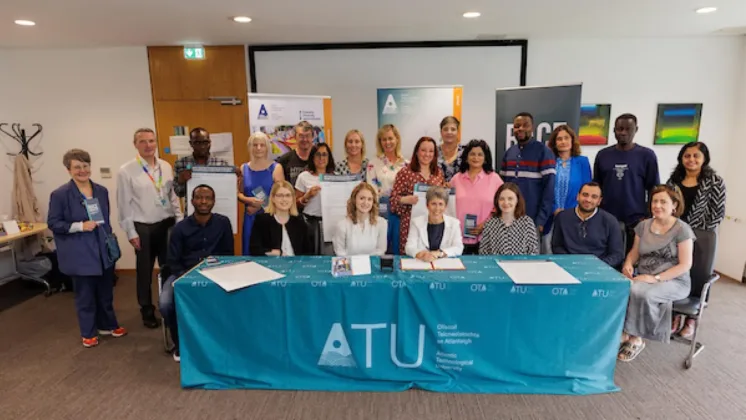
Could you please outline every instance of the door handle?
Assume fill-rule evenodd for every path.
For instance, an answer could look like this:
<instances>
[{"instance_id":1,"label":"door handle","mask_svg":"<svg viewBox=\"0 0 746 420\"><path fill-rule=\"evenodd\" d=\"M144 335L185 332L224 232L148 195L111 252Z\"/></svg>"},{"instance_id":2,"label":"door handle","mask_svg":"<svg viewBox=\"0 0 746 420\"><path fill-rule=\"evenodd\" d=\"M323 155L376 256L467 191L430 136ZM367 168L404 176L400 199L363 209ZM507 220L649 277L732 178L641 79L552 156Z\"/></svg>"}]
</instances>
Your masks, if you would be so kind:
<instances>
[{"instance_id":1,"label":"door handle","mask_svg":"<svg viewBox=\"0 0 746 420\"><path fill-rule=\"evenodd\" d=\"M242 104L242 100L237 97L233 96L212 96L207 98L209 99L207 100L219 101L222 105L226 105L237 106Z\"/></svg>"}]
</instances>

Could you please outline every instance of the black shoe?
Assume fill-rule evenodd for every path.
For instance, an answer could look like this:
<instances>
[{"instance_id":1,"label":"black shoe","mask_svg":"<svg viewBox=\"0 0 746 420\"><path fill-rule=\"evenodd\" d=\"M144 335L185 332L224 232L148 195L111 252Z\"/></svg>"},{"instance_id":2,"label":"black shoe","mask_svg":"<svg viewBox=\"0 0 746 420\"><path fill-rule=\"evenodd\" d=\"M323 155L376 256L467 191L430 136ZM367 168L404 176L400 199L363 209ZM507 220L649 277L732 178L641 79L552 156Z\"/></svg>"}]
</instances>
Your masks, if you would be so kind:
<instances>
[{"instance_id":1,"label":"black shoe","mask_svg":"<svg viewBox=\"0 0 746 420\"><path fill-rule=\"evenodd\" d=\"M143 321L143 325L148 328L153 329L157 329L160 325L160 319L156 318L154 314L149 314L147 315L143 315L142 319Z\"/></svg>"}]
</instances>

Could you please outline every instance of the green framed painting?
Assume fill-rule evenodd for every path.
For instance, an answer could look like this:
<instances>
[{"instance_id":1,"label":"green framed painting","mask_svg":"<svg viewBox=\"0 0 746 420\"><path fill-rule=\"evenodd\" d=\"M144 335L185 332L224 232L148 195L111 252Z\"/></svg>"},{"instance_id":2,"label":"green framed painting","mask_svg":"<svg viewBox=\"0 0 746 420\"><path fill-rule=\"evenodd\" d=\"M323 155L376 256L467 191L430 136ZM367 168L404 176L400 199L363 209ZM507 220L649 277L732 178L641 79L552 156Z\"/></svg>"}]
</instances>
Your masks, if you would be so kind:
<instances>
[{"instance_id":1,"label":"green framed painting","mask_svg":"<svg viewBox=\"0 0 746 420\"><path fill-rule=\"evenodd\" d=\"M610 129L611 104L585 104L581 106L579 130L578 137L581 145L606 145L608 141Z\"/></svg>"},{"instance_id":2,"label":"green framed painting","mask_svg":"<svg viewBox=\"0 0 746 420\"><path fill-rule=\"evenodd\" d=\"M654 144L657 145L681 145L698 140L699 135L702 111L702 103L697 104L659 104L657 113Z\"/></svg>"}]
</instances>

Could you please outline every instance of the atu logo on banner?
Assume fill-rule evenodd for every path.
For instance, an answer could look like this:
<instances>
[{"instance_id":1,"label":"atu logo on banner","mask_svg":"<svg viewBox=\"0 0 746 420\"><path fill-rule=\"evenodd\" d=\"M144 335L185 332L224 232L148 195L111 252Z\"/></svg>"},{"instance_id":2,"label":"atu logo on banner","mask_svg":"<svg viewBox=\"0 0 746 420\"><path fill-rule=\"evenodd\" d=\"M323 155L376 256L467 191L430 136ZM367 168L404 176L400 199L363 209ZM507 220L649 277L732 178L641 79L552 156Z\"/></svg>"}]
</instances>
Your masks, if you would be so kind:
<instances>
[{"instance_id":1,"label":"atu logo on banner","mask_svg":"<svg viewBox=\"0 0 746 420\"><path fill-rule=\"evenodd\" d=\"M331 328L318 362L318 366L348 367L353 368L357 367L353 353L343 329L340 323L334 323ZM399 360L397 353L397 324L390 324L390 355L391 361L398 367L411 369L419 367L423 363L424 353L425 326L420 323L418 335L418 352L416 360L412 363L405 363ZM377 324L350 324L352 330L365 330L365 368L372 368L373 345L373 330L386 329L389 325L385 323Z\"/></svg>"}]
</instances>

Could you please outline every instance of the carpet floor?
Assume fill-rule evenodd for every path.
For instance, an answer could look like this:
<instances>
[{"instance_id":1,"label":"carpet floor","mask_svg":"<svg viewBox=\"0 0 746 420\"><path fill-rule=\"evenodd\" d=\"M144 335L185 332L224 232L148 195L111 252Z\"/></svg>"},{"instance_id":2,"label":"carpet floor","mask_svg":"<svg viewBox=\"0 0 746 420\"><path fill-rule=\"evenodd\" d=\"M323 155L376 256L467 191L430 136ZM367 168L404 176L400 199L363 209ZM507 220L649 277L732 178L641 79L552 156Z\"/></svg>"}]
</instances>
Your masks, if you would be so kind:
<instances>
[{"instance_id":1,"label":"carpet floor","mask_svg":"<svg viewBox=\"0 0 746 420\"><path fill-rule=\"evenodd\" d=\"M266 391L217 391L181 390L178 365L164 352L160 330L148 330L141 325L135 297L134 276L122 276L115 291L115 306L120 323L129 328L130 334L122 339L103 338L101 345L93 349L84 349L80 343L71 292L51 296L19 294L19 304L9 305L15 288L2 289L4 308L0 313L0 419L134 419L184 420L225 419L276 420L303 419L335 420L340 419L435 419L514 419L527 420L550 419L710 419L725 420L746 418L746 337L741 321L746 315L746 285L725 279L716 284L699 336L706 348L695 360L694 368L687 371L682 366L688 347L674 342L669 345L651 343L633 363L617 365L616 382L623 390L617 393L583 397L531 395L484 395L440 394L418 391L395 393L345 393Z\"/></svg>"}]
</instances>

